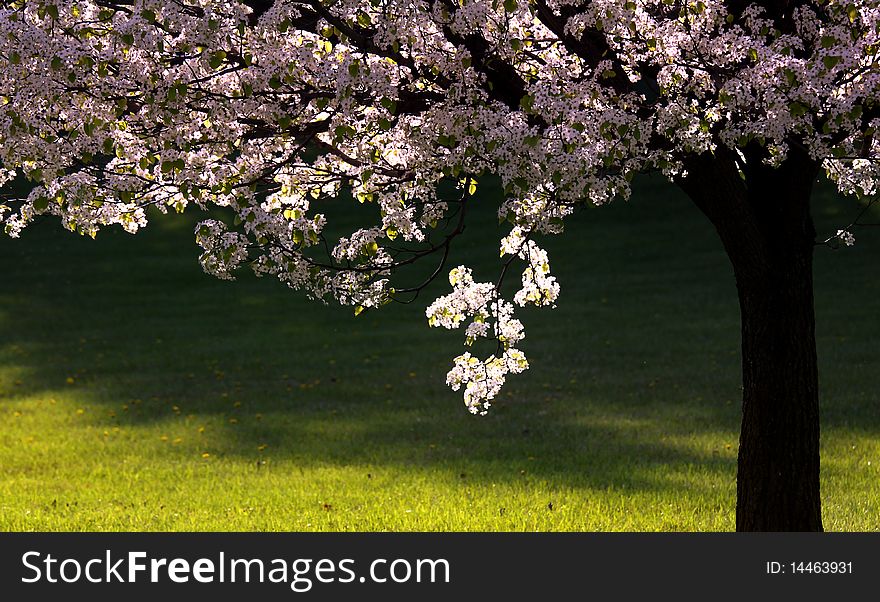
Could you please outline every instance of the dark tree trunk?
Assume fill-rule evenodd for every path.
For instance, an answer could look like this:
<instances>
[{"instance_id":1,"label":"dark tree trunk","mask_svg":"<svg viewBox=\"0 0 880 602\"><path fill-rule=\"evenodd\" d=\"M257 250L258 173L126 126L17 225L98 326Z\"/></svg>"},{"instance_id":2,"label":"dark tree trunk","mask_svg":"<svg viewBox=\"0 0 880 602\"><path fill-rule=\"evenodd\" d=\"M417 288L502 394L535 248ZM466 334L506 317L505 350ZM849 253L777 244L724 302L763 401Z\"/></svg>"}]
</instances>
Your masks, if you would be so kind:
<instances>
[{"instance_id":1,"label":"dark tree trunk","mask_svg":"<svg viewBox=\"0 0 880 602\"><path fill-rule=\"evenodd\" d=\"M818 166L805 157L794 156L775 169L762 165L758 159L744 162L744 178L739 175L733 157L720 152L713 156L703 156L688 164L688 176L678 183L715 225L734 268L739 297L742 327L743 410L738 461L736 523L737 531L822 531L819 485L819 418L812 266L815 232L810 214L810 195Z\"/></svg>"},{"instance_id":2,"label":"dark tree trunk","mask_svg":"<svg viewBox=\"0 0 880 602\"><path fill-rule=\"evenodd\" d=\"M766 273L744 274L737 276L742 324L743 414L738 461L736 518L737 530L758 531L817 531L822 529L819 490L819 418L812 279L812 238L804 232L789 250L779 249Z\"/></svg>"}]
</instances>

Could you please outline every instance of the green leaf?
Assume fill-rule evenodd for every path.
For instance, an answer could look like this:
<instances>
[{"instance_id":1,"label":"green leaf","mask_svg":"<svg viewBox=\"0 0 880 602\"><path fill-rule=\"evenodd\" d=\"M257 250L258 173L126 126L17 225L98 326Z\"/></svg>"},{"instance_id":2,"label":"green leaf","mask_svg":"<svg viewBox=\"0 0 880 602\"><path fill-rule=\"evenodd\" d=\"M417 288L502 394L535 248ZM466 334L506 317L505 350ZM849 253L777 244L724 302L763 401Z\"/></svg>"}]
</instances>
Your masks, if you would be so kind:
<instances>
[{"instance_id":1,"label":"green leaf","mask_svg":"<svg viewBox=\"0 0 880 602\"><path fill-rule=\"evenodd\" d=\"M382 97L380 100L380 105L384 108L390 113L395 114L397 106L395 101L387 97Z\"/></svg>"},{"instance_id":2,"label":"green leaf","mask_svg":"<svg viewBox=\"0 0 880 602\"><path fill-rule=\"evenodd\" d=\"M848 7L848 9L847 13L851 23L855 21L858 17L858 11L855 5L852 5Z\"/></svg>"},{"instance_id":3,"label":"green leaf","mask_svg":"<svg viewBox=\"0 0 880 602\"><path fill-rule=\"evenodd\" d=\"M808 107L796 101L794 101L789 104L789 110L791 115L796 118L804 116L808 112Z\"/></svg>"},{"instance_id":4,"label":"green leaf","mask_svg":"<svg viewBox=\"0 0 880 602\"><path fill-rule=\"evenodd\" d=\"M34 210L40 212L45 211L48 207L49 203L49 199L45 196L41 196L34 200L33 204Z\"/></svg>"},{"instance_id":5,"label":"green leaf","mask_svg":"<svg viewBox=\"0 0 880 602\"><path fill-rule=\"evenodd\" d=\"M842 57L838 56L824 56L823 59L823 63L826 69L831 69L841 62Z\"/></svg>"},{"instance_id":6,"label":"green leaf","mask_svg":"<svg viewBox=\"0 0 880 602\"><path fill-rule=\"evenodd\" d=\"M504 0L503 6L507 12L513 12L517 9L518 3L517 5L517 0Z\"/></svg>"},{"instance_id":7,"label":"green leaf","mask_svg":"<svg viewBox=\"0 0 880 602\"><path fill-rule=\"evenodd\" d=\"M212 69L216 69L220 67L224 62L227 56L226 52L221 50L211 54L209 58L209 64Z\"/></svg>"},{"instance_id":8,"label":"green leaf","mask_svg":"<svg viewBox=\"0 0 880 602\"><path fill-rule=\"evenodd\" d=\"M437 143L441 146L445 147L450 148L454 147L454 138L450 136L443 134L439 134L437 139Z\"/></svg>"}]
</instances>

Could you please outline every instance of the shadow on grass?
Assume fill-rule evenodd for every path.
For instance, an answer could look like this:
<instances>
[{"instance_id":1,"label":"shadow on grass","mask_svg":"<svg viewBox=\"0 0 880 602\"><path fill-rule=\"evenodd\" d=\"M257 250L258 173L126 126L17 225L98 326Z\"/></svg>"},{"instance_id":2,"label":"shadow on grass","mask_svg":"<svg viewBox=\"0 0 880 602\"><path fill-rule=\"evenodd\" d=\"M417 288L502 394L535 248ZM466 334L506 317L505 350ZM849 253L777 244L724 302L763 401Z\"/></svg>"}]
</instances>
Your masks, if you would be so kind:
<instances>
[{"instance_id":1,"label":"shadow on grass","mask_svg":"<svg viewBox=\"0 0 880 602\"><path fill-rule=\"evenodd\" d=\"M644 489L676 487L663 474L693 466L733 478L739 395L738 315L732 273L710 227L690 206L661 188L653 188L638 208L625 205L575 216L565 237L546 242L564 291L558 310L524 313L533 370L513 379L488 418L470 417L443 382L451 357L459 352L462 334L431 331L424 323L424 303L352 317L349 310L309 304L277 283L246 277L236 284L215 281L199 272L190 221L162 220L135 239L109 230L95 242L77 239L49 224L37 226L20 241L0 240L5 267L0 292L0 403L56 396L88 409L84 419L97 426L166 425L195 432L207 424L212 437L202 446L216 453L249 458L278 457L302 464L430 466L452 478L493 480L542 479L575 487ZM854 250L852 261L825 253L816 257L825 426L880 432L876 398L877 287L871 269L880 255L880 245L870 243ZM494 274L494 245L480 245L479 234L495 226L492 208L477 210L477 223L450 265L467 260L486 275ZM839 217L829 211L819 216L832 225Z\"/></svg>"}]
</instances>

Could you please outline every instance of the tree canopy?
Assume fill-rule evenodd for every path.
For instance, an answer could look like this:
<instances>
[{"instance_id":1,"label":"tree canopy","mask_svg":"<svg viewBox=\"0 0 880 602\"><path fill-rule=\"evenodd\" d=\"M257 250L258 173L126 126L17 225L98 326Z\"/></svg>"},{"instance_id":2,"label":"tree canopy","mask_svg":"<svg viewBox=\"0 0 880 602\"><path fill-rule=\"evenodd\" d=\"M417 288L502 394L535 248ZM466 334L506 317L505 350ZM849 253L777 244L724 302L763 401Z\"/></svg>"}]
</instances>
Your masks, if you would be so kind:
<instances>
[{"instance_id":1,"label":"tree canopy","mask_svg":"<svg viewBox=\"0 0 880 602\"><path fill-rule=\"evenodd\" d=\"M877 193L880 110L880 5L874 0L786 0L752 3L740 0L279 0L273 3L240 3L228 0L141 1L80 0L74 1L3 1L0 22L0 184L19 176L34 183L27 198L8 198L0 208L6 232L15 237L40 215L56 215L69 230L94 236L101 227L117 223L132 234L147 224L147 207L180 212L191 206L232 209L236 220L205 219L195 231L205 271L225 279L245 264L317 299L334 300L362 310L411 299L429 281L443 272L450 246L463 229L469 204L484 177L499 177L505 193L497 212L510 228L500 243L498 280L478 281L467 265L449 270L450 291L425 310L430 325L465 329L468 347L481 338L497 342L492 355L459 354L447 379L473 413L484 413L508 376L529 367L519 345L525 330L515 315L517 305L554 306L561 290L538 239L563 232L565 218L579 205L627 198L635 173L655 170L684 185L709 161L723 162L742 186L757 185L759 174L797 156L821 167L844 194L870 198ZM324 203L344 193L375 208L373 220L337 239L328 237ZM431 265L423 285L396 286L397 269L423 259ZM500 284L513 269L519 273L520 289L507 299ZM837 236L849 245L853 235L842 229Z\"/></svg>"}]
</instances>

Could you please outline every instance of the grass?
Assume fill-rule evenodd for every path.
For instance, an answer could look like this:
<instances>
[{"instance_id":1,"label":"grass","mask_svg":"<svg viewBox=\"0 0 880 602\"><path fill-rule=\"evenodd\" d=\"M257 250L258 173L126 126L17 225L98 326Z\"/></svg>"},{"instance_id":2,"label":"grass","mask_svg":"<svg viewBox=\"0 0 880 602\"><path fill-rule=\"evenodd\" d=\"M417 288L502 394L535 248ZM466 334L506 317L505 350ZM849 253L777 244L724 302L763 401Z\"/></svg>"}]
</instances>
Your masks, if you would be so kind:
<instances>
[{"instance_id":1,"label":"grass","mask_svg":"<svg viewBox=\"0 0 880 602\"><path fill-rule=\"evenodd\" d=\"M352 317L351 310L311 303L273 281L245 277L233 284L206 277L197 266L191 219L160 219L136 238L110 229L93 241L62 232L54 221L36 225L17 241L0 238L0 530L731 530L733 525L740 386L738 308L731 270L712 229L700 214L666 185L651 179L643 181L631 202L581 212L570 221L565 236L544 240L564 289L557 310L523 311L532 370L512 380L488 417L472 417L443 381L452 357L460 352L463 333L428 329L423 312L431 293L416 303ZM878 370L880 239L858 231L859 243L850 250L818 249L816 270L822 416L822 479L825 526L832 530L876 530L880 524L880 422ZM498 229L488 187L452 263L467 260L485 280L496 275ZM847 222L855 208L822 193L815 209L822 234Z\"/></svg>"}]
</instances>

